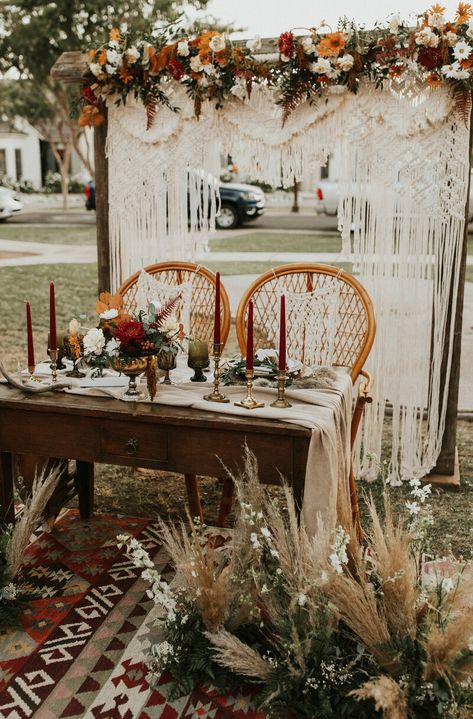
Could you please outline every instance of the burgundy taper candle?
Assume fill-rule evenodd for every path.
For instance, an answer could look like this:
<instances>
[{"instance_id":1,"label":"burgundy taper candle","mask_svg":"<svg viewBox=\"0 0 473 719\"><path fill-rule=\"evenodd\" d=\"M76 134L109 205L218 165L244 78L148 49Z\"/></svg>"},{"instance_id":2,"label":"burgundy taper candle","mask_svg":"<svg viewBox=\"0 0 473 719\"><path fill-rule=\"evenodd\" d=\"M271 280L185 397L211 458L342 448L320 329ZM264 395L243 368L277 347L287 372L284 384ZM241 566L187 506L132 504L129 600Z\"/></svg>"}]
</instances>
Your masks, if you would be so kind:
<instances>
[{"instance_id":1,"label":"burgundy taper candle","mask_svg":"<svg viewBox=\"0 0 473 719\"><path fill-rule=\"evenodd\" d=\"M52 281L50 284L50 345L49 350L57 350L57 344L56 321L55 296L55 289L54 284Z\"/></svg>"},{"instance_id":2,"label":"burgundy taper candle","mask_svg":"<svg viewBox=\"0 0 473 719\"><path fill-rule=\"evenodd\" d=\"M27 301L26 305L27 337L27 365L29 370L35 367L34 345L33 340L33 336L32 323L30 303Z\"/></svg>"},{"instance_id":3,"label":"burgundy taper candle","mask_svg":"<svg viewBox=\"0 0 473 719\"><path fill-rule=\"evenodd\" d=\"M285 296L286 295L282 294L280 300L280 327L279 350L279 362L278 366L280 371L285 371L287 363L286 360L286 317L285 300Z\"/></svg>"},{"instance_id":4,"label":"burgundy taper candle","mask_svg":"<svg viewBox=\"0 0 473 719\"><path fill-rule=\"evenodd\" d=\"M220 309L220 274L218 271L216 274L215 297L215 307L214 330L214 344L220 345L221 341L221 332Z\"/></svg>"},{"instance_id":5,"label":"burgundy taper candle","mask_svg":"<svg viewBox=\"0 0 473 719\"><path fill-rule=\"evenodd\" d=\"M248 370L253 370L253 357L254 353L253 340L253 301L250 299L248 307L247 334L247 345L246 368Z\"/></svg>"}]
</instances>

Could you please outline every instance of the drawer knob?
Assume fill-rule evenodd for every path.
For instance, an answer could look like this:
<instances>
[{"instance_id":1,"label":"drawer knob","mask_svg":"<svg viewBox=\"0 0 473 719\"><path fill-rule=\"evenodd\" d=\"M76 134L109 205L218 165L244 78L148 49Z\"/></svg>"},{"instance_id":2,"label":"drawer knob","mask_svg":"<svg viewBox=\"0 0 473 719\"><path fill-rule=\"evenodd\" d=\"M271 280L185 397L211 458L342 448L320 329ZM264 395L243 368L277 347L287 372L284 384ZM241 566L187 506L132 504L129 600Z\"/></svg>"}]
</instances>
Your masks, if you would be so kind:
<instances>
[{"instance_id":1,"label":"drawer knob","mask_svg":"<svg viewBox=\"0 0 473 719\"><path fill-rule=\"evenodd\" d=\"M127 454L131 455L135 455L137 452L139 448L139 440L135 438L130 438L126 443L126 448Z\"/></svg>"}]
</instances>

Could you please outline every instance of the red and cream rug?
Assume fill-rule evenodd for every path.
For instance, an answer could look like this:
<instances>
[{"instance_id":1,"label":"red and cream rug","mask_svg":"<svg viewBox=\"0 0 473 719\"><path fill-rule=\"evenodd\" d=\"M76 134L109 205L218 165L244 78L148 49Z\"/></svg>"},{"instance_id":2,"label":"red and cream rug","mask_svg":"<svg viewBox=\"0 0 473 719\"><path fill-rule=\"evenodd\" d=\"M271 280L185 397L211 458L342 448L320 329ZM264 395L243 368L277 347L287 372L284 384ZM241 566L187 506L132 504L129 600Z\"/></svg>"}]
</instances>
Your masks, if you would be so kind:
<instances>
[{"instance_id":1,"label":"red and cream rug","mask_svg":"<svg viewBox=\"0 0 473 719\"><path fill-rule=\"evenodd\" d=\"M172 576L172 570L158 541L155 526L151 520L99 515L88 521L81 521L76 512L70 510L58 520L50 533L40 533L26 552L23 591L29 594L29 606L22 615L22 629L0 631L0 717L7 719L61 719L83 717L100 719L264 719L251 709L249 696L220 696L211 688L196 689L192 695L168 702L173 679L165 673L153 687L148 684L143 652L152 620L153 604L146 594L147 585L139 576L139 572L117 546L116 535L126 532L140 540L164 575Z\"/></svg>"}]
</instances>

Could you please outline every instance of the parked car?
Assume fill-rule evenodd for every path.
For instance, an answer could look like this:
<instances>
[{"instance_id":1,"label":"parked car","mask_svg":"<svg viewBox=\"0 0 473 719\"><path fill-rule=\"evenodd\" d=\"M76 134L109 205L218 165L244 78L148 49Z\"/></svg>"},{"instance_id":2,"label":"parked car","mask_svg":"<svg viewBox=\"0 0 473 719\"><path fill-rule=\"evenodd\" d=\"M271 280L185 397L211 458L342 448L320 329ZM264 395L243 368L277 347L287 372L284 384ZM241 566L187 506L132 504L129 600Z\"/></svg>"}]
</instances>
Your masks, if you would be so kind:
<instances>
[{"instance_id":1,"label":"parked car","mask_svg":"<svg viewBox=\"0 0 473 719\"><path fill-rule=\"evenodd\" d=\"M240 225L255 219L264 212L265 204L265 198L264 193L258 186L235 183L222 183L220 186L220 198L221 202L219 211L216 218L216 225L217 229L226 230L233 229Z\"/></svg>"},{"instance_id":2,"label":"parked car","mask_svg":"<svg viewBox=\"0 0 473 719\"><path fill-rule=\"evenodd\" d=\"M5 221L15 213L21 211L23 208L23 203L16 192L6 187L0 186L0 221Z\"/></svg>"},{"instance_id":3,"label":"parked car","mask_svg":"<svg viewBox=\"0 0 473 719\"><path fill-rule=\"evenodd\" d=\"M338 189L338 182L335 180L321 180L316 189L316 200L315 209L317 213L324 214L331 216L336 216L338 211L339 196ZM473 172L472 174L470 185L469 206L469 223L473 222Z\"/></svg>"},{"instance_id":4,"label":"parked car","mask_svg":"<svg viewBox=\"0 0 473 719\"><path fill-rule=\"evenodd\" d=\"M91 211L96 209L95 193L95 189L93 181L89 181L85 187L84 192L86 199L85 203L86 209Z\"/></svg>"}]
</instances>

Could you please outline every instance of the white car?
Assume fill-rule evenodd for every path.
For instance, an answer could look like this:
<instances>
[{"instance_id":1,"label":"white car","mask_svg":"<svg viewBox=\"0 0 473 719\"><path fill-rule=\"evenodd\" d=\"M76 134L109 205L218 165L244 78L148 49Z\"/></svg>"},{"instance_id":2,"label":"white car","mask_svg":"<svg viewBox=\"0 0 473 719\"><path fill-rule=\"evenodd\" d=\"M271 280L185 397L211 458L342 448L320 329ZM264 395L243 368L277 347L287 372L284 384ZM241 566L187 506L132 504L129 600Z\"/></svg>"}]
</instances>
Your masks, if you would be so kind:
<instances>
[{"instance_id":1,"label":"white car","mask_svg":"<svg viewBox=\"0 0 473 719\"><path fill-rule=\"evenodd\" d=\"M8 188L0 186L0 221L5 221L15 213L21 211L23 208L23 203L19 198L16 192Z\"/></svg>"},{"instance_id":2,"label":"white car","mask_svg":"<svg viewBox=\"0 0 473 719\"><path fill-rule=\"evenodd\" d=\"M320 180L316 190L316 202L315 209L318 214L323 214L331 216L336 216L338 211L339 196L338 189L338 182L335 180ZM470 186L469 211L469 222L473 222L473 174L472 174Z\"/></svg>"}]
</instances>

